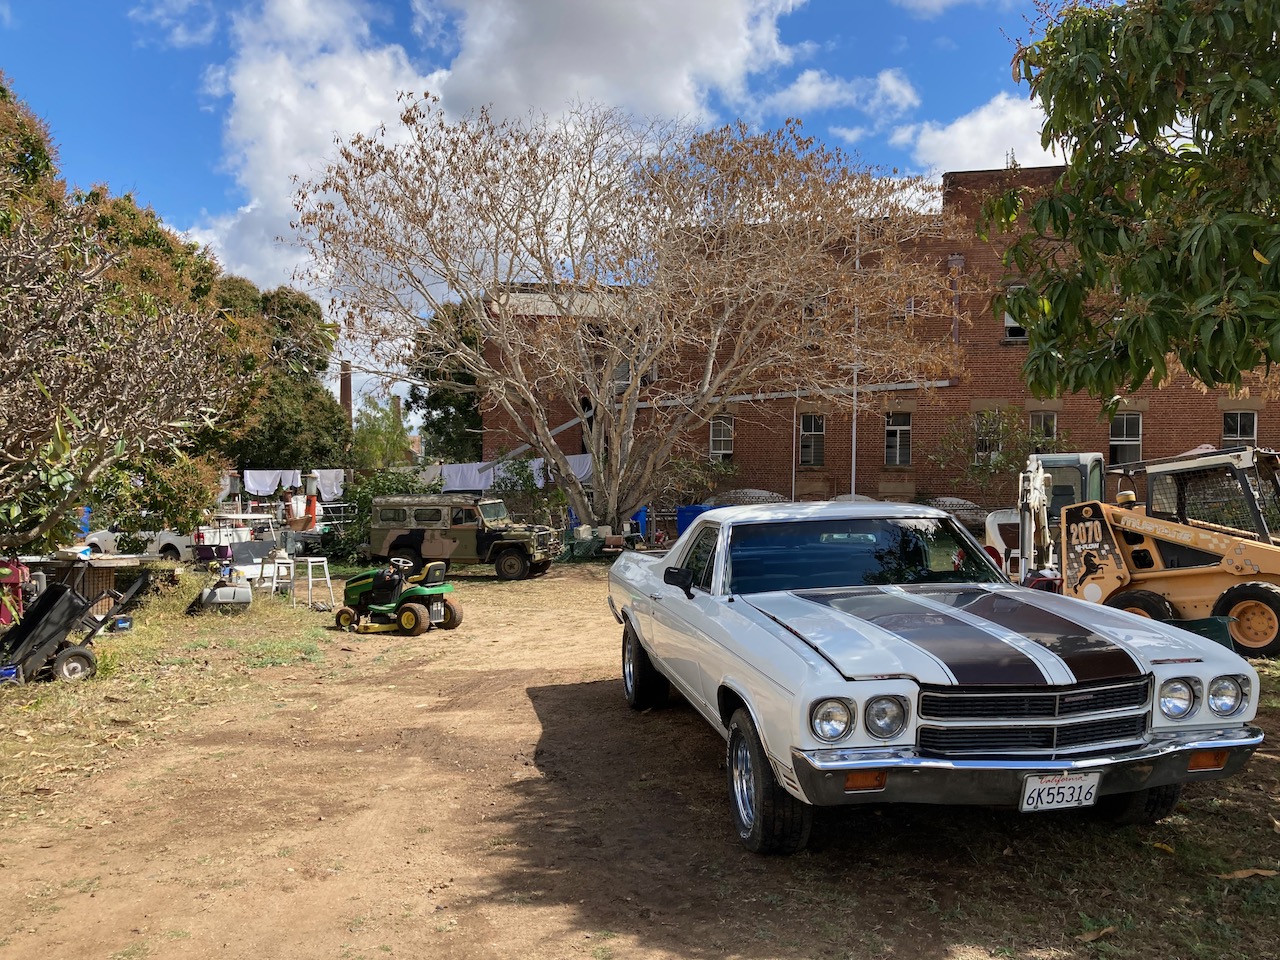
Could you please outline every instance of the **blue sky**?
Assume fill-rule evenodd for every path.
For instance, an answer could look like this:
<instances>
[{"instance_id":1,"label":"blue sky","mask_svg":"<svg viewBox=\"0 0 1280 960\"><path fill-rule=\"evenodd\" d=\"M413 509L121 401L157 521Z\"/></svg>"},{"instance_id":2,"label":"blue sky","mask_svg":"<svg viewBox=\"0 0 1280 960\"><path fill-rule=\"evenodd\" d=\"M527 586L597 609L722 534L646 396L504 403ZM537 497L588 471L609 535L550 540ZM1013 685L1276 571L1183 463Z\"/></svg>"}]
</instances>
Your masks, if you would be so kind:
<instances>
[{"instance_id":1,"label":"blue sky","mask_svg":"<svg viewBox=\"0 0 1280 960\"><path fill-rule=\"evenodd\" d=\"M869 166L923 172L1004 167L1011 151L1024 166L1055 161L1039 148L1037 107L1011 77L1012 37L1027 37L1028 0L0 0L0 65L23 100L50 125L66 179L80 187L102 182L153 207L170 226L211 247L225 268L269 287L287 281L301 254L288 243L293 177L320 170L337 136L348 136L394 117L396 92L431 90L453 113L491 104L500 112L556 111L575 98L606 102L643 114L680 115L711 123L739 118L767 127L797 115L809 133L852 150Z\"/></svg>"}]
</instances>

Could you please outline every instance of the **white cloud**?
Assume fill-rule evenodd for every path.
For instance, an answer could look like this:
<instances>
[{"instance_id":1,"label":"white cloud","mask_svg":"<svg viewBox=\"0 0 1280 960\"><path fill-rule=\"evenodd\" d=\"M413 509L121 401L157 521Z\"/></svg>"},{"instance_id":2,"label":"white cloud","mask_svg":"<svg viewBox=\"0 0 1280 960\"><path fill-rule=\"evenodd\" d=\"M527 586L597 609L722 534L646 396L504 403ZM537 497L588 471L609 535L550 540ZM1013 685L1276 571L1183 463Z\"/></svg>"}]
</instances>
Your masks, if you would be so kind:
<instances>
[{"instance_id":1,"label":"white cloud","mask_svg":"<svg viewBox=\"0 0 1280 960\"><path fill-rule=\"evenodd\" d=\"M0 0L0 27L8 28L13 25L13 19L10 4L5 0Z\"/></svg>"},{"instance_id":2,"label":"white cloud","mask_svg":"<svg viewBox=\"0 0 1280 960\"><path fill-rule=\"evenodd\" d=\"M805 0L650 0L644 3L603 3L587 0L411 0L412 25L424 46L457 49L452 61L425 71L400 44L381 41L371 28L371 16L384 16L386 5L378 0L262 0L232 19L230 59L206 71L206 93L226 102L224 166L232 173L246 200L237 211L212 211L187 232L194 239L211 245L225 268L268 286L288 281L301 252L276 242L288 233L293 211L291 177L316 175L334 150L334 140L394 120L400 90L439 94L446 110L458 114L488 104L499 114L520 115L532 107L554 113L575 99L600 101L642 114L711 119L714 95L744 114L753 102L747 91L751 75L789 63L801 53L780 41L777 20ZM192 13L206 0L153 0L147 10ZM863 98L895 95L896 85L868 87Z\"/></svg>"},{"instance_id":3,"label":"white cloud","mask_svg":"<svg viewBox=\"0 0 1280 960\"><path fill-rule=\"evenodd\" d=\"M128 16L135 21L156 28L165 35L165 42L171 46L180 48L207 45L216 34L219 23L218 10L213 0L146 0L129 9Z\"/></svg>"},{"instance_id":4,"label":"white cloud","mask_svg":"<svg viewBox=\"0 0 1280 960\"><path fill-rule=\"evenodd\" d=\"M865 127L855 127L833 126L828 129L831 134L846 143L851 145L855 144L867 136L871 131Z\"/></svg>"},{"instance_id":5,"label":"white cloud","mask_svg":"<svg viewBox=\"0 0 1280 960\"><path fill-rule=\"evenodd\" d=\"M952 7L968 4L985 2L985 0L891 0L894 4L921 18L928 19L936 17Z\"/></svg>"},{"instance_id":6,"label":"white cloud","mask_svg":"<svg viewBox=\"0 0 1280 960\"><path fill-rule=\"evenodd\" d=\"M882 117L893 117L920 104L919 97L907 78L899 70L884 70L875 79L857 78L850 80L832 76L824 71L810 69L802 72L791 85L765 98L760 105L766 114L799 115L831 109L854 108Z\"/></svg>"},{"instance_id":7,"label":"white cloud","mask_svg":"<svg viewBox=\"0 0 1280 960\"><path fill-rule=\"evenodd\" d=\"M988 103L944 126L932 122L897 128L890 139L894 146L911 146L915 161L928 169L946 171L1004 168L1012 155L1023 166L1050 165L1061 163L1063 159L1043 149L1040 144L1040 131L1044 119L1043 112L1035 102L1000 93Z\"/></svg>"}]
</instances>

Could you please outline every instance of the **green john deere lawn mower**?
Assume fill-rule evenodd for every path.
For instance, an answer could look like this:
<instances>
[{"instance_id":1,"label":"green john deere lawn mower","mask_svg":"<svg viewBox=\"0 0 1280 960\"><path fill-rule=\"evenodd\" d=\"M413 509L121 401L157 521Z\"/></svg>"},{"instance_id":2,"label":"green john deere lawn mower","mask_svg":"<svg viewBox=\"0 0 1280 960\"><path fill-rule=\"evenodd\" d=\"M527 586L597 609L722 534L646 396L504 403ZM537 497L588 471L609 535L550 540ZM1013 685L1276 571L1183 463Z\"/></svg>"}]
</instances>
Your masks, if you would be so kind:
<instances>
[{"instance_id":1,"label":"green john deere lawn mower","mask_svg":"<svg viewBox=\"0 0 1280 960\"><path fill-rule=\"evenodd\" d=\"M344 591L344 606L336 611L335 622L339 629L360 633L400 632L413 636L421 635L431 628L452 629L462 623L463 613L459 601L447 596L455 588L444 581L446 566L442 561L427 563L419 574L412 576L413 562L402 558L391 558L390 567L367 571L348 579Z\"/></svg>"}]
</instances>

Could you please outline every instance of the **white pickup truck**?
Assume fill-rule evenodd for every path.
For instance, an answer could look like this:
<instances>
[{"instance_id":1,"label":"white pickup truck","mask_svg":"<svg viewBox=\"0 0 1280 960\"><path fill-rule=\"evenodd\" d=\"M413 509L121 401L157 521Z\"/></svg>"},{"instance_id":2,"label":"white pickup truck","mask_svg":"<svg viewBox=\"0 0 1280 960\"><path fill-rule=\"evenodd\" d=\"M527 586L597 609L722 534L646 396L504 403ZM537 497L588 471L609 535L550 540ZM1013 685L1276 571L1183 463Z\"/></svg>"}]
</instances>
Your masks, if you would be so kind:
<instances>
[{"instance_id":1,"label":"white pickup truck","mask_svg":"<svg viewBox=\"0 0 1280 960\"><path fill-rule=\"evenodd\" d=\"M268 539L274 539L276 522L272 515L262 514L216 514L210 523L202 526L193 534L184 534L171 530L141 532L136 535L146 543L145 553L158 555L162 560L174 562L190 562L197 559L195 548L201 545L233 544L263 537L258 531L266 530ZM88 533L84 541L93 554L113 554L118 552L118 538L121 534L118 528L112 527Z\"/></svg>"},{"instance_id":2,"label":"white pickup truck","mask_svg":"<svg viewBox=\"0 0 1280 960\"><path fill-rule=\"evenodd\" d=\"M1263 738L1253 723L1259 696L1258 675L1247 661L1209 639L1133 614L1012 585L973 538L946 513L924 507L881 503L786 504L714 509L701 515L664 556L625 551L610 569L609 605L621 625L624 696L635 710L660 706L673 685L727 741L727 782L734 828L749 850L764 853L793 853L807 843L814 805L904 802L1009 806L1027 812L1087 806L1119 823L1153 822L1172 813L1184 782L1224 778L1240 771Z\"/></svg>"}]
</instances>

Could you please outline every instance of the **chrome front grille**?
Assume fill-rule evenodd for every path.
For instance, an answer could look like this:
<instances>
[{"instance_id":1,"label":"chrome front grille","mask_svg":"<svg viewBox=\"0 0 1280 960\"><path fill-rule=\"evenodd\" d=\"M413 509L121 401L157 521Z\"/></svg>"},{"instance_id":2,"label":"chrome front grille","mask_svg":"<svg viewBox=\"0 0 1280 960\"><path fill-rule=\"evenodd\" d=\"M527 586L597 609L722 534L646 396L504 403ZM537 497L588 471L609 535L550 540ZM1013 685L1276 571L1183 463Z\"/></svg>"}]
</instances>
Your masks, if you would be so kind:
<instances>
[{"instance_id":1,"label":"chrome front grille","mask_svg":"<svg viewBox=\"0 0 1280 960\"><path fill-rule=\"evenodd\" d=\"M1147 735L1151 693L1151 678L1052 688L1003 689L962 687L925 687L920 694L917 746L922 753L945 757L969 757L999 755L1024 755L1047 756L1084 753L1114 744L1139 742Z\"/></svg>"},{"instance_id":2,"label":"chrome front grille","mask_svg":"<svg viewBox=\"0 0 1280 960\"><path fill-rule=\"evenodd\" d=\"M1139 680L1043 689L1009 691L958 687L926 688L922 690L919 709L921 718L939 720L984 719L1049 719L1100 713L1106 711L1147 706L1150 695L1150 679L1145 677Z\"/></svg>"}]
</instances>

